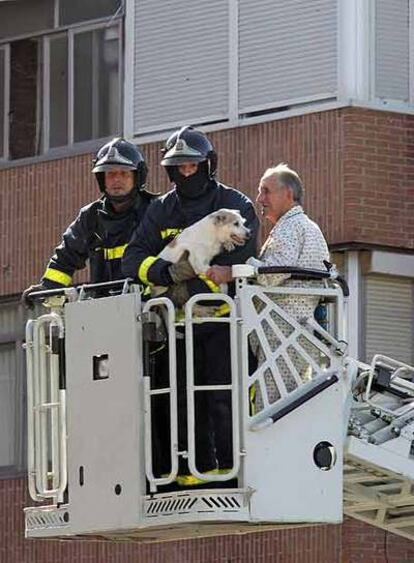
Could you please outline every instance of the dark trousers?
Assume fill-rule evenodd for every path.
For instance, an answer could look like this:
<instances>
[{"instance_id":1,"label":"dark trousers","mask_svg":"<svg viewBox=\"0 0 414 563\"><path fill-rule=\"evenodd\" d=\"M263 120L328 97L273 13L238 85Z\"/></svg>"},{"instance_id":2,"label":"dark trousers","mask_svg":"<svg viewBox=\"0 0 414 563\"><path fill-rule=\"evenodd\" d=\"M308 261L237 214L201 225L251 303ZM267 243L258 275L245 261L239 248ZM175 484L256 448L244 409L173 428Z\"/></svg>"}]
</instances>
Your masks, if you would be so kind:
<instances>
[{"instance_id":1,"label":"dark trousers","mask_svg":"<svg viewBox=\"0 0 414 563\"><path fill-rule=\"evenodd\" d=\"M201 473L218 468L228 468L233 465L232 446L232 412L230 391L201 391L195 391L195 429L196 463L197 468ZM229 329L227 325L213 323L194 326L194 376L195 386L229 384L231 380L230 349ZM170 465L169 444L170 420L168 400L160 395L153 400L153 455L157 475L169 472ZM177 378L178 412L178 439L180 452L187 450L187 404L186 381L186 356L184 339L177 339ZM168 352L165 348L156 358L154 380L157 388L165 385L168 380ZM179 470L180 474L189 474L186 460L181 457Z\"/></svg>"}]
</instances>

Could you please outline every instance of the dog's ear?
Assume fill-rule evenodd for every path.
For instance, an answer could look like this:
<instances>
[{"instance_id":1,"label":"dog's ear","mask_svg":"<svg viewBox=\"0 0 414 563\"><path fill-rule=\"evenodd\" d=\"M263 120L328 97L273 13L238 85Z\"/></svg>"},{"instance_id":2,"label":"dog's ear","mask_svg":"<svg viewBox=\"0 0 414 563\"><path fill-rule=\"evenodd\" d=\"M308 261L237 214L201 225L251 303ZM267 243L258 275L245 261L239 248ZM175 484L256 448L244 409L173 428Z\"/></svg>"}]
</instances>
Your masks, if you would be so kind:
<instances>
[{"instance_id":1,"label":"dog's ear","mask_svg":"<svg viewBox=\"0 0 414 563\"><path fill-rule=\"evenodd\" d=\"M218 211L213 214L213 223L216 225L224 224L226 221L226 216L224 212L222 212Z\"/></svg>"},{"instance_id":2,"label":"dog's ear","mask_svg":"<svg viewBox=\"0 0 414 563\"><path fill-rule=\"evenodd\" d=\"M234 214L235 214L242 224L243 224L247 221L246 220L241 214L239 210L233 210Z\"/></svg>"}]
</instances>

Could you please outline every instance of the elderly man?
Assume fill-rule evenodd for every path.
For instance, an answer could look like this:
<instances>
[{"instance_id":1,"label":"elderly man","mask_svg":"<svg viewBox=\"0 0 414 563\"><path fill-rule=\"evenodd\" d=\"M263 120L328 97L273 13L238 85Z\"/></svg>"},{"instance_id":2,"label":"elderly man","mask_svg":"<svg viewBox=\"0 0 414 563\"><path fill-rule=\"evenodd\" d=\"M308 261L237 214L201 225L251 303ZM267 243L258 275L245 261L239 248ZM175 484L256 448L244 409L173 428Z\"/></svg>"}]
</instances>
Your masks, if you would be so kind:
<instances>
[{"instance_id":1,"label":"elderly man","mask_svg":"<svg viewBox=\"0 0 414 563\"><path fill-rule=\"evenodd\" d=\"M324 262L329 260L329 250L325 239L318 225L309 218L304 212L302 206L304 198L304 188L299 175L285 164L282 163L267 169L260 180L256 202L262 206L262 215L274 225L259 254L259 259L249 258L246 262L257 267L262 266L286 266L315 269L326 270ZM319 297L303 296L277 297L278 303L291 315L299 321L313 315L319 301ZM281 285L295 287L321 286L319 282L301 282L289 279L289 274L268 274L258 276L258 284L268 286L276 286ZM216 276L213 267L206 274L215 282ZM216 283L220 283L218 278Z\"/></svg>"},{"instance_id":2,"label":"elderly man","mask_svg":"<svg viewBox=\"0 0 414 563\"><path fill-rule=\"evenodd\" d=\"M327 270L323 262L329 260L329 253L326 241L318 225L309 218L303 211L304 188L299 175L285 164L281 163L274 167L267 169L261 178L258 190L257 202L262 206L262 214L274 225L259 255L259 260L252 258L246 261L256 266L287 266L323 270ZM274 295L272 300L298 322L302 323L308 318L313 316L319 301L319 296L291 295ZM281 285L294 288L301 287L321 287L321 281L301 281L290 279L289 274L263 274L258 276L258 284L272 287ZM251 338L251 345L260 365L264 360L264 355L257 338ZM281 375L289 392L296 386L288 371L281 369ZM278 390L268 392L270 403L279 397ZM308 366L298 360L301 365L296 366L304 377ZM267 338L277 346L276 334L268 332ZM308 353L312 356L314 351L310 349Z\"/></svg>"},{"instance_id":3,"label":"elderly man","mask_svg":"<svg viewBox=\"0 0 414 563\"><path fill-rule=\"evenodd\" d=\"M258 190L257 202L262 206L262 213L274 226L262 248L258 260L250 259L257 266L287 266L325 270L324 261L329 261L329 250L325 239L318 225L305 214L302 207L304 196L304 188L299 175L285 164L278 164L277 166L267 169L261 179ZM291 315L299 321L313 315L319 300L319 297L297 296L278 297L279 304ZM258 281L261 285L272 286L281 285L295 287L318 286L320 282L301 282L290 280L288 274L259 275Z\"/></svg>"}]
</instances>

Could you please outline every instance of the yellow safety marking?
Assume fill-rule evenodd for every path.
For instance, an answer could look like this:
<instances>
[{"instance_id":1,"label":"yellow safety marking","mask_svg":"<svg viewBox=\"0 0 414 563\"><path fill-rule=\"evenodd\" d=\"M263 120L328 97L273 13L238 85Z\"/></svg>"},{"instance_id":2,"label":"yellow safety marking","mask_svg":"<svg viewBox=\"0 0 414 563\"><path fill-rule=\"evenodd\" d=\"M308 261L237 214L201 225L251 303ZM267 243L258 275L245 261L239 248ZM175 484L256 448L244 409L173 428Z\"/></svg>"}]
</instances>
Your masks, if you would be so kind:
<instances>
[{"instance_id":1,"label":"yellow safety marking","mask_svg":"<svg viewBox=\"0 0 414 563\"><path fill-rule=\"evenodd\" d=\"M230 313L230 306L226 303L225 303L220 306L217 309L215 313L215 317L220 317L226 315Z\"/></svg>"},{"instance_id":2,"label":"yellow safety marking","mask_svg":"<svg viewBox=\"0 0 414 563\"><path fill-rule=\"evenodd\" d=\"M148 279L147 275L150 268L158 259L158 257L154 256L149 256L142 262L138 270L138 276L144 284L151 285L151 283Z\"/></svg>"},{"instance_id":3,"label":"yellow safety marking","mask_svg":"<svg viewBox=\"0 0 414 563\"><path fill-rule=\"evenodd\" d=\"M213 293L219 293L220 291L220 286L218 285L212 280L207 276L204 274L199 274L199 276L198 276L209 288Z\"/></svg>"},{"instance_id":4,"label":"yellow safety marking","mask_svg":"<svg viewBox=\"0 0 414 563\"><path fill-rule=\"evenodd\" d=\"M47 268L47 269L44 274L44 278L61 284L62 285L67 286L71 285L72 281L72 276L71 276L66 273L60 271L53 268Z\"/></svg>"},{"instance_id":5,"label":"yellow safety marking","mask_svg":"<svg viewBox=\"0 0 414 563\"><path fill-rule=\"evenodd\" d=\"M111 248L103 248L104 254L104 258L107 260L112 260L121 258L124 254L127 244Z\"/></svg>"},{"instance_id":6,"label":"yellow safety marking","mask_svg":"<svg viewBox=\"0 0 414 563\"><path fill-rule=\"evenodd\" d=\"M169 228L161 230L161 238L163 239L168 238L172 236L176 236L177 235L183 231L183 228Z\"/></svg>"},{"instance_id":7,"label":"yellow safety marking","mask_svg":"<svg viewBox=\"0 0 414 563\"><path fill-rule=\"evenodd\" d=\"M250 415L252 416L256 414L256 397L257 393L256 388L256 384L253 384L249 389L249 395L250 411Z\"/></svg>"}]
</instances>

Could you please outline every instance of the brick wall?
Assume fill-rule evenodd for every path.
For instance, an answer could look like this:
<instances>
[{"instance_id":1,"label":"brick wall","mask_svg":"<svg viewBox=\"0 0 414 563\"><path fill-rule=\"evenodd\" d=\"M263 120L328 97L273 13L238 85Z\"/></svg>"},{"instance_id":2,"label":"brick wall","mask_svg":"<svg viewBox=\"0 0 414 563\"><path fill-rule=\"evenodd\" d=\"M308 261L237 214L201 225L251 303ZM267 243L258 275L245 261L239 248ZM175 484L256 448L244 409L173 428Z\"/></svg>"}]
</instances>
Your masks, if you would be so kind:
<instances>
[{"instance_id":1,"label":"brick wall","mask_svg":"<svg viewBox=\"0 0 414 563\"><path fill-rule=\"evenodd\" d=\"M219 153L221 181L240 188L253 198L260 175L267 166L284 160L301 172L307 189L306 206L309 213L322 227L330 242L361 241L414 248L414 168L412 136L414 117L350 108L304 116L231 130L216 132L211 136ZM57 562L87 561L91 563L122 562L212 562L291 561L319 563L339 561L346 562L414 562L414 544L358 522L349 520L342 526L325 526L238 536L141 546L130 544L23 541L24 482L17 479L0 481L0 563ZM65 159L0 170L0 272L0 295L15 294L40 277L46 260L64 229L80 207L95 198L98 192L90 171L90 154ZM168 186L165 173L159 166L160 143L142 147L150 165L150 189L164 191Z\"/></svg>"},{"instance_id":2,"label":"brick wall","mask_svg":"<svg viewBox=\"0 0 414 563\"><path fill-rule=\"evenodd\" d=\"M344 111L343 132L344 142L343 165L343 182L344 188L343 213L347 226L347 238L353 240L414 248L414 116L399 114L355 109Z\"/></svg>"},{"instance_id":3,"label":"brick wall","mask_svg":"<svg viewBox=\"0 0 414 563\"><path fill-rule=\"evenodd\" d=\"M346 563L414 563L414 542L405 539L394 534L388 533L383 530L365 524L351 518L347 518L342 528L342 545L341 562Z\"/></svg>"},{"instance_id":4,"label":"brick wall","mask_svg":"<svg viewBox=\"0 0 414 563\"><path fill-rule=\"evenodd\" d=\"M28 505L25 480L21 479L0 481L0 563L227 563L412 563L414 559L414 543L351 519L346 519L343 525L316 526L239 535L233 535L204 539L190 540L153 544L140 544L136 543L68 540L24 540L23 507Z\"/></svg>"},{"instance_id":5,"label":"brick wall","mask_svg":"<svg viewBox=\"0 0 414 563\"><path fill-rule=\"evenodd\" d=\"M313 114L241 128L215 132L211 136L219 154L220 179L226 183L238 187L254 199L259 176L270 164L285 161L301 172L306 186L306 210L321 226L330 242L360 241L414 248L414 144L412 140L414 117L350 108ZM91 154L0 170L0 208L2 231L0 242L0 295L17 293L40 277L46 261L66 225L75 217L79 207L96 198L99 193L90 171ZM159 166L160 142L143 147L150 167L149 186L154 191L165 191L168 186L165 171Z\"/></svg>"}]
</instances>

